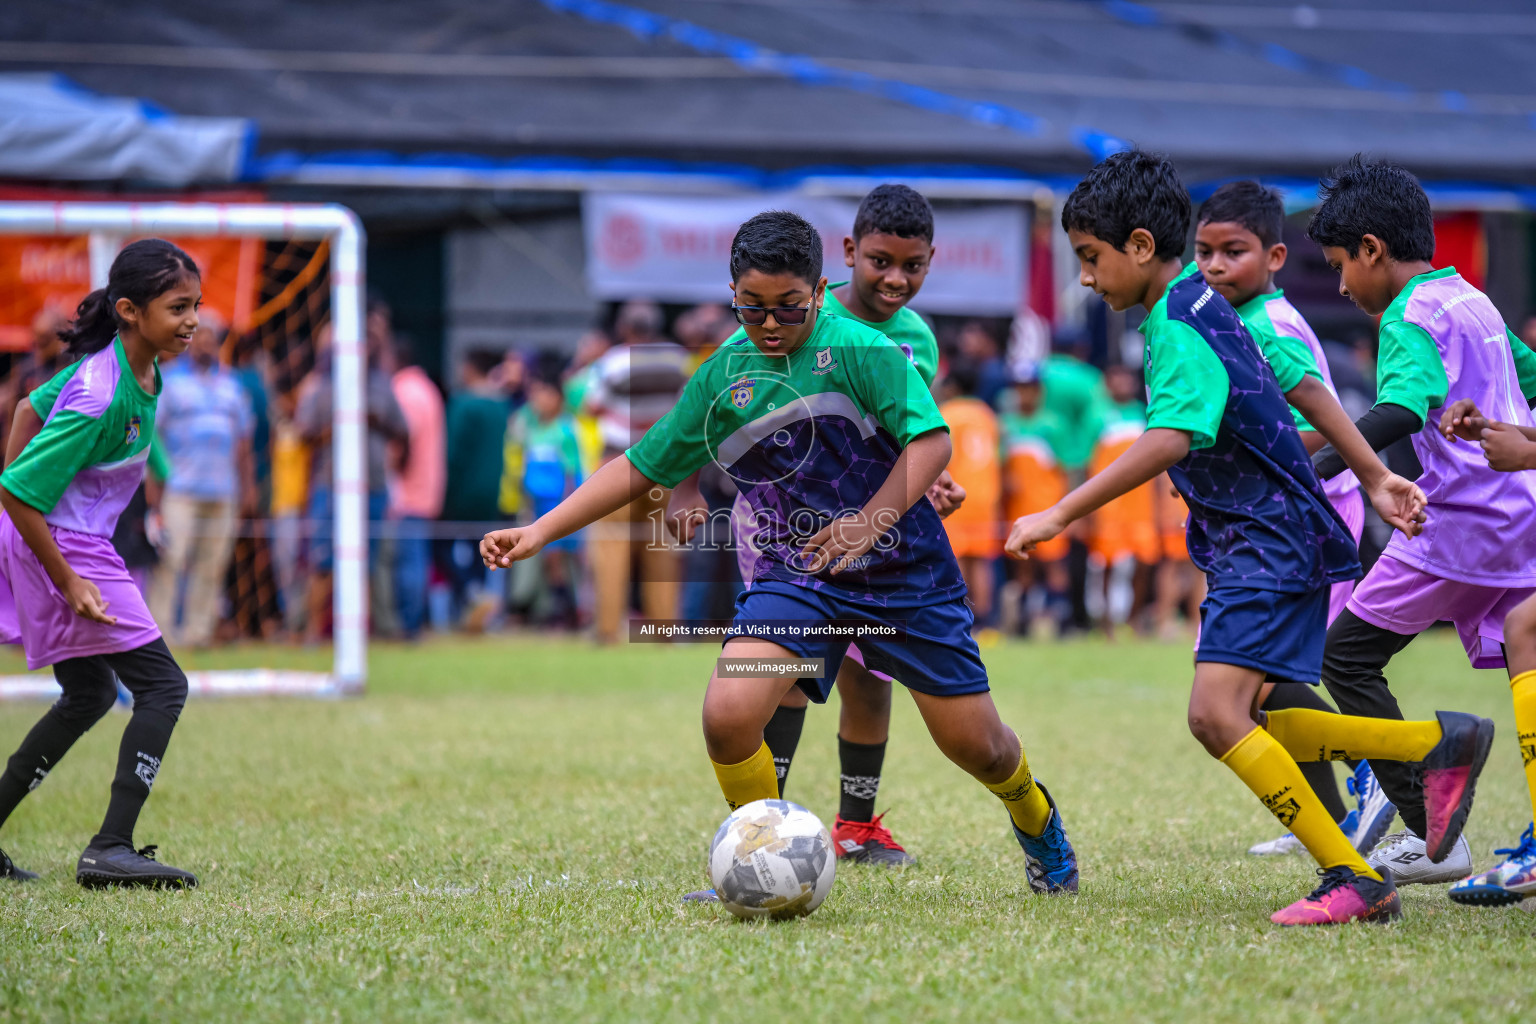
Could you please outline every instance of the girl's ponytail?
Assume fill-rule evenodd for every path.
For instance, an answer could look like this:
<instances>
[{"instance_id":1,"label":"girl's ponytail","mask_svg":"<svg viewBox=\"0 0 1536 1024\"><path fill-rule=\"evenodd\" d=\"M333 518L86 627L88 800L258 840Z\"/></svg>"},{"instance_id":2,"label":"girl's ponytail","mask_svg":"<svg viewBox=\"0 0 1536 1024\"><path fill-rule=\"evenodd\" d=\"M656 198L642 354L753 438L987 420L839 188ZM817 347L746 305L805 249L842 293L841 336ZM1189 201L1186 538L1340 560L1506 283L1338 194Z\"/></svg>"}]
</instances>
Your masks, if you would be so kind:
<instances>
[{"instance_id":1,"label":"girl's ponytail","mask_svg":"<svg viewBox=\"0 0 1536 1024\"><path fill-rule=\"evenodd\" d=\"M102 350L110 344L120 327L115 308L118 300L125 298L141 309L156 297L173 287L185 276L200 277L198 268L189 255L168 241L152 238L132 242L117 254L109 271L107 288L91 292L77 307L76 318L70 327L60 332L60 337L70 354L77 359Z\"/></svg>"},{"instance_id":2,"label":"girl's ponytail","mask_svg":"<svg viewBox=\"0 0 1536 1024\"><path fill-rule=\"evenodd\" d=\"M81 301L76 311L76 317L72 324L59 332L59 337L71 355L77 358L99 351L110 344L117 330L117 322L106 289L99 289L92 292Z\"/></svg>"}]
</instances>

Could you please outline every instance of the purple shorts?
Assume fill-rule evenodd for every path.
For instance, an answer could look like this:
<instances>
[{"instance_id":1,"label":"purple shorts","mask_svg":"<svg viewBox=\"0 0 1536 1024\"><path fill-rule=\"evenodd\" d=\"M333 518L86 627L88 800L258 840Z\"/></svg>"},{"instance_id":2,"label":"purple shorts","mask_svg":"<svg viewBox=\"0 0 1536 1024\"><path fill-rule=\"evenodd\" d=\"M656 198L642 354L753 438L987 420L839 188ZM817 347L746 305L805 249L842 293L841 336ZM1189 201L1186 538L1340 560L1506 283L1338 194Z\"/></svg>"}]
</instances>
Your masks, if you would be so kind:
<instances>
[{"instance_id":1,"label":"purple shorts","mask_svg":"<svg viewBox=\"0 0 1536 1024\"><path fill-rule=\"evenodd\" d=\"M1471 584L1436 577L1384 553L1356 588L1348 603L1349 610L1364 621L1402 636L1416 635L1440 620L1453 622L1474 669L1492 669L1506 667L1502 651L1504 618L1515 606L1535 592L1536 588L1509 588Z\"/></svg>"},{"instance_id":2,"label":"purple shorts","mask_svg":"<svg viewBox=\"0 0 1536 1024\"><path fill-rule=\"evenodd\" d=\"M1364 514L1364 502L1360 489L1356 488L1345 494L1332 499L1333 506L1340 515L1350 532L1358 549L1363 530ZM1330 626L1346 606L1359 581L1346 579L1331 586L1327 621Z\"/></svg>"},{"instance_id":3,"label":"purple shorts","mask_svg":"<svg viewBox=\"0 0 1536 1024\"><path fill-rule=\"evenodd\" d=\"M732 524L734 537L737 547L736 553L739 573L745 586L750 588L754 578L754 569L760 552L752 545L759 528L750 505L739 492L732 507ZM857 663L861 668L865 667L864 659L856 644L850 644L844 659ZM865 668L871 675L888 683L895 681L888 674Z\"/></svg>"},{"instance_id":4,"label":"purple shorts","mask_svg":"<svg viewBox=\"0 0 1536 1024\"><path fill-rule=\"evenodd\" d=\"M75 572L98 587L117 623L109 625L89 620L74 613L7 516L0 518L0 643L21 643L31 670L72 658L133 650L161 636L141 592L108 538L54 527L50 529L63 556Z\"/></svg>"}]
</instances>

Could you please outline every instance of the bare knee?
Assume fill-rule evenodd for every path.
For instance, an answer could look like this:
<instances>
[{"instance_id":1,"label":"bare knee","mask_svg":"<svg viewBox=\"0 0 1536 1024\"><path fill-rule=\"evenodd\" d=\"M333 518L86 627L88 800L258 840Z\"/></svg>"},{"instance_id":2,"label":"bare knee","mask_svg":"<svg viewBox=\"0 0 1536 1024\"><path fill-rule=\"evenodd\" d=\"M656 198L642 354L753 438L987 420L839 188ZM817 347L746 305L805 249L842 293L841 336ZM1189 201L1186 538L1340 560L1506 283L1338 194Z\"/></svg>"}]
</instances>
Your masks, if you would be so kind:
<instances>
[{"instance_id":1,"label":"bare knee","mask_svg":"<svg viewBox=\"0 0 1536 1024\"><path fill-rule=\"evenodd\" d=\"M1257 726L1249 715L1236 715L1228 709L1192 705L1188 713L1188 724L1191 733L1213 757L1221 758Z\"/></svg>"},{"instance_id":2,"label":"bare knee","mask_svg":"<svg viewBox=\"0 0 1536 1024\"><path fill-rule=\"evenodd\" d=\"M1504 623L1504 631L1507 646L1512 648L1518 646L1526 650L1536 649L1536 597L1523 601L1507 614Z\"/></svg>"},{"instance_id":3,"label":"bare knee","mask_svg":"<svg viewBox=\"0 0 1536 1024\"><path fill-rule=\"evenodd\" d=\"M867 717L889 717L892 705L892 684L874 675L867 667L848 661L838 675L836 684L840 698L850 708Z\"/></svg>"},{"instance_id":4,"label":"bare knee","mask_svg":"<svg viewBox=\"0 0 1536 1024\"><path fill-rule=\"evenodd\" d=\"M1008 728L1004 727L995 733L984 735L950 736L940 739L940 746L946 756L969 774L985 783L996 783L1008 779L1018 767L1020 751L1017 739Z\"/></svg>"}]
</instances>

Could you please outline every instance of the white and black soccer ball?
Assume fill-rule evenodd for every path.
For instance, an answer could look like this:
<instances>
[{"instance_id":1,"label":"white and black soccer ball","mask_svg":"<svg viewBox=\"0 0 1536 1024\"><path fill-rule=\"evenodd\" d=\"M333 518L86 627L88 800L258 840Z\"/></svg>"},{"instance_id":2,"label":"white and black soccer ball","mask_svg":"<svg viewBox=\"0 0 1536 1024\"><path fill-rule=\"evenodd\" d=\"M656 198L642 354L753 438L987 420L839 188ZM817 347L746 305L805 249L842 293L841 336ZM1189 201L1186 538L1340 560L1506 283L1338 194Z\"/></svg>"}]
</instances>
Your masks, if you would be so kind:
<instances>
[{"instance_id":1,"label":"white and black soccer ball","mask_svg":"<svg viewBox=\"0 0 1536 1024\"><path fill-rule=\"evenodd\" d=\"M768 918L779 920L808 915L824 902L835 880L836 858L830 834L820 820L806 808L780 798L747 803L729 816L719 828L710 845L709 864L711 878L720 902L733 914L742 919Z\"/></svg>"}]
</instances>

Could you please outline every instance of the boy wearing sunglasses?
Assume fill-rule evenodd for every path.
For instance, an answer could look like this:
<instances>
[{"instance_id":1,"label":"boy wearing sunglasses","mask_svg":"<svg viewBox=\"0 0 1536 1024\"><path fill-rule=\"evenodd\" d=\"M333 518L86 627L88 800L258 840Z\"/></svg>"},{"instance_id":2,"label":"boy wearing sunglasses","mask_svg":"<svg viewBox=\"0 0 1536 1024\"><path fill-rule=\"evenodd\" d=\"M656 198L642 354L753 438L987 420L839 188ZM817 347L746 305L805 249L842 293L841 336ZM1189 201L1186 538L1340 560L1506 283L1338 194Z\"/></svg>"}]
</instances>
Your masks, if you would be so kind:
<instances>
[{"instance_id":1,"label":"boy wearing sunglasses","mask_svg":"<svg viewBox=\"0 0 1536 1024\"><path fill-rule=\"evenodd\" d=\"M711 460L734 478L754 510L760 554L752 585L738 600L733 629L704 696L704 740L723 795L731 808L778 796L778 778L763 731L785 694L797 686L812 700L825 703L851 640L856 634L867 665L904 682L941 751L1002 799L1025 857L1028 885L1039 894L1077 891L1077 859L1050 796L1032 775L1018 738L998 717L972 631L963 580L935 508L924 496L951 456L948 431L916 367L885 335L847 318L822 315L828 281L821 274L822 239L811 225L793 213L773 211L746 221L733 240L731 262L734 305L747 337L724 344L690 379L677 405L622 456L604 465L565 501L530 526L489 532L480 546L487 567L504 568L650 490L674 486Z\"/></svg>"},{"instance_id":2,"label":"boy wearing sunglasses","mask_svg":"<svg viewBox=\"0 0 1536 1024\"><path fill-rule=\"evenodd\" d=\"M856 213L852 235L843 239L845 263L851 270L851 280L827 285L822 313L847 318L887 335L910 359L925 385L931 388L940 358L936 338L925 320L908 306L926 279L935 252L933 211L925 196L902 184L881 184L865 196ZM838 858L849 861L901 868L915 862L874 812L889 733L893 681L886 675L868 669L856 644L850 648L835 681L840 703L839 719L840 803L832 834ZM804 724L807 696L794 687L784 697L765 730L765 739L772 753L782 797ZM742 581L751 587L757 560L752 509L744 495L737 495L733 518ZM942 517L949 515L965 497L945 470L929 495ZM714 899L711 890L686 895L689 901ZM742 341L748 335L740 330L730 341Z\"/></svg>"}]
</instances>

